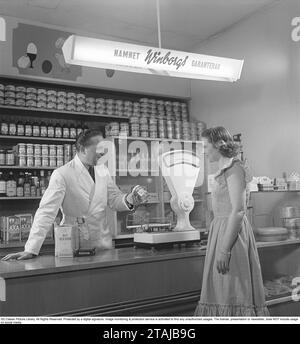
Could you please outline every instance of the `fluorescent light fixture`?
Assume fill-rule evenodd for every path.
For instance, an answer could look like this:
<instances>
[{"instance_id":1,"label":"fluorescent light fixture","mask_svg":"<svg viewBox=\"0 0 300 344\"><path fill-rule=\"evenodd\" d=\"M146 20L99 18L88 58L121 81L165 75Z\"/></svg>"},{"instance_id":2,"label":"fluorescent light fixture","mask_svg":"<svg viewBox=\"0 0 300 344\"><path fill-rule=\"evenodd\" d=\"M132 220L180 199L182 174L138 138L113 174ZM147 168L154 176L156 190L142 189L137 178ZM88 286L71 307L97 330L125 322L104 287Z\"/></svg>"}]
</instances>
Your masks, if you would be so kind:
<instances>
[{"instance_id":1,"label":"fluorescent light fixture","mask_svg":"<svg viewBox=\"0 0 300 344\"><path fill-rule=\"evenodd\" d=\"M66 63L77 65L107 69L112 69L131 72L169 76L186 78L225 81L233 82L239 80L243 64L243 60L219 57L165 49L137 45L120 42L104 40L73 35L71 35L65 42L62 48Z\"/></svg>"},{"instance_id":2,"label":"fluorescent light fixture","mask_svg":"<svg viewBox=\"0 0 300 344\"><path fill-rule=\"evenodd\" d=\"M4 18L2 17L0 17L0 41L6 41L6 22Z\"/></svg>"}]
</instances>

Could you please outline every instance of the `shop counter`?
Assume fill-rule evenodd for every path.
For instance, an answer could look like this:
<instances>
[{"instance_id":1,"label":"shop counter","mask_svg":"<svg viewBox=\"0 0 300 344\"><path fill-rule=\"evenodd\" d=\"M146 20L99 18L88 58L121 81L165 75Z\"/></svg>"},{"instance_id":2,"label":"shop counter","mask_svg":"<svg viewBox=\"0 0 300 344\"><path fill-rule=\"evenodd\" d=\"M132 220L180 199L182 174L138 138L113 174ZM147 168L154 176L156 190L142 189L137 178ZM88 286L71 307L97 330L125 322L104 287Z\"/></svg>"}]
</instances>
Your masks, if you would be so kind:
<instances>
[{"instance_id":1,"label":"shop counter","mask_svg":"<svg viewBox=\"0 0 300 344\"><path fill-rule=\"evenodd\" d=\"M131 247L100 251L93 257L59 258L48 255L42 255L34 259L22 261L0 261L0 316L145 316L192 316L200 296L205 255L205 246L194 245L190 247L182 246L153 250L145 248L137 248ZM257 243L264 281L271 281L279 277L287 275L300 278L300 239L271 243ZM266 300L271 316L300 316L300 301L296 302L291 292ZM300 287L296 299L300 299Z\"/></svg>"},{"instance_id":2,"label":"shop counter","mask_svg":"<svg viewBox=\"0 0 300 344\"><path fill-rule=\"evenodd\" d=\"M42 255L30 260L14 261L0 261L0 316L125 316L192 315L200 294L205 252L199 245L191 247L177 247L155 250L140 248L124 248L100 251L94 256L89 257L59 258L47 255Z\"/></svg>"}]
</instances>

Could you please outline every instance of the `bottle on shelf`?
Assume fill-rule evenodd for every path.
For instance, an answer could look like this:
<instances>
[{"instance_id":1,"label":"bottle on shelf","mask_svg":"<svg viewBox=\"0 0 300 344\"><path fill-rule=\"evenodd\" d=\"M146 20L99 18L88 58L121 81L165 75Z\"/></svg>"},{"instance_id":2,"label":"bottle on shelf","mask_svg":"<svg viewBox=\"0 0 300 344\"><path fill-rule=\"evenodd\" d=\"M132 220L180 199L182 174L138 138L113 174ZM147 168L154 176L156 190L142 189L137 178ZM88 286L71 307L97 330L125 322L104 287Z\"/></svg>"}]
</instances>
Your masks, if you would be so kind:
<instances>
[{"instance_id":1,"label":"bottle on shelf","mask_svg":"<svg viewBox=\"0 0 300 344\"><path fill-rule=\"evenodd\" d=\"M31 185L30 181L29 174L28 172L25 172L24 189L24 197L30 197L31 193Z\"/></svg>"},{"instance_id":2,"label":"bottle on shelf","mask_svg":"<svg viewBox=\"0 0 300 344\"><path fill-rule=\"evenodd\" d=\"M90 128L86 125L88 124L84 124L83 127L83 131L88 130Z\"/></svg>"},{"instance_id":3,"label":"bottle on shelf","mask_svg":"<svg viewBox=\"0 0 300 344\"><path fill-rule=\"evenodd\" d=\"M28 121L26 121L25 126L25 136L32 137L33 133L32 132L32 124Z\"/></svg>"},{"instance_id":4,"label":"bottle on shelf","mask_svg":"<svg viewBox=\"0 0 300 344\"><path fill-rule=\"evenodd\" d=\"M72 139L76 139L77 135L77 131L76 127L74 123L73 122L70 126L70 138Z\"/></svg>"},{"instance_id":5,"label":"bottle on shelf","mask_svg":"<svg viewBox=\"0 0 300 344\"><path fill-rule=\"evenodd\" d=\"M47 129L47 137L52 138L54 138L55 134L55 132L53 124L50 122L49 124L48 122Z\"/></svg>"},{"instance_id":6,"label":"bottle on shelf","mask_svg":"<svg viewBox=\"0 0 300 344\"><path fill-rule=\"evenodd\" d=\"M52 172L53 171L49 171L47 172L47 176L46 181L47 179L46 186L48 187L50 180Z\"/></svg>"},{"instance_id":7,"label":"bottle on shelf","mask_svg":"<svg viewBox=\"0 0 300 344\"><path fill-rule=\"evenodd\" d=\"M17 185L15 177L13 172L11 171L10 170L8 178L6 182L6 196L9 197L16 197L17 191Z\"/></svg>"},{"instance_id":8,"label":"bottle on shelf","mask_svg":"<svg viewBox=\"0 0 300 344\"><path fill-rule=\"evenodd\" d=\"M41 122L40 127L40 136L43 137L47 137L48 135L48 131L47 126L45 122Z\"/></svg>"},{"instance_id":9,"label":"bottle on shelf","mask_svg":"<svg viewBox=\"0 0 300 344\"><path fill-rule=\"evenodd\" d=\"M32 131L33 137L39 137L40 135L40 128L39 124L35 121L32 125Z\"/></svg>"},{"instance_id":10,"label":"bottle on shelf","mask_svg":"<svg viewBox=\"0 0 300 344\"><path fill-rule=\"evenodd\" d=\"M17 127L16 122L12 120L9 124L9 135L14 136L16 135L17 131Z\"/></svg>"},{"instance_id":11,"label":"bottle on shelf","mask_svg":"<svg viewBox=\"0 0 300 344\"><path fill-rule=\"evenodd\" d=\"M63 133L62 135L64 139L69 139L70 137L70 129L67 123L66 122L63 126Z\"/></svg>"},{"instance_id":12,"label":"bottle on shelf","mask_svg":"<svg viewBox=\"0 0 300 344\"><path fill-rule=\"evenodd\" d=\"M17 181L17 197L24 197L24 174L21 170L21 172L19 172L19 175Z\"/></svg>"},{"instance_id":13,"label":"bottle on shelf","mask_svg":"<svg viewBox=\"0 0 300 344\"><path fill-rule=\"evenodd\" d=\"M6 180L4 175L3 172L0 171L0 197L5 197L6 195Z\"/></svg>"},{"instance_id":14,"label":"bottle on shelf","mask_svg":"<svg viewBox=\"0 0 300 344\"><path fill-rule=\"evenodd\" d=\"M2 118L0 131L1 135L8 135L9 133L9 124L7 120L7 119L4 118L3 120Z\"/></svg>"},{"instance_id":15,"label":"bottle on shelf","mask_svg":"<svg viewBox=\"0 0 300 344\"><path fill-rule=\"evenodd\" d=\"M40 172L40 176L39 180L40 188L41 195L43 195L45 192L46 188L47 188L45 175L44 170L41 170Z\"/></svg>"},{"instance_id":16,"label":"bottle on shelf","mask_svg":"<svg viewBox=\"0 0 300 344\"><path fill-rule=\"evenodd\" d=\"M77 138L82 131L83 131L82 126L81 124L78 124L76 128Z\"/></svg>"},{"instance_id":17,"label":"bottle on shelf","mask_svg":"<svg viewBox=\"0 0 300 344\"><path fill-rule=\"evenodd\" d=\"M63 131L60 123L56 123L55 128L55 137L58 138L62 138L63 136Z\"/></svg>"},{"instance_id":18,"label":"bottle on shelf","mask_svg":"<svg viewBox=\"0 0 300 344\"><path fill-rule=\"evenodd\" d=\"M25 126L23 122L19 120L17 123L17 136L25 136Z\"/></svg>"},{"instance_id":19,"label":"bottle on shelf","mask_svg":"<svg viewBox=\"0 0 300 344\"><path fill-rule=\"evenodd\" d=\"M36 197L36 187L34 175L33 177L31 173L29 174L30 178L30 196L32 197Z\"/></svg>"}]
</instances>

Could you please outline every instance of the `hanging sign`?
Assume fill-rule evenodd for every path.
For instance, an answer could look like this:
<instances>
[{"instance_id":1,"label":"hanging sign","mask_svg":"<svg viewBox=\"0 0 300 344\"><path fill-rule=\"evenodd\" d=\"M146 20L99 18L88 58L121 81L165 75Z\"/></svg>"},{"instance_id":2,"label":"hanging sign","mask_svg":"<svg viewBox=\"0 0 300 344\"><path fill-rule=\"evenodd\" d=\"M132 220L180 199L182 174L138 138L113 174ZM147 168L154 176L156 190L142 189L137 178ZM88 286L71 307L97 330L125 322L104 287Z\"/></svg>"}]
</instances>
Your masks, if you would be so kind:
<instances>
[{"instance_id":1,"label":"hanging sign","mask_svg":"<svg viewBox=\"0 0 300 344\"><path fill-rule=\"evenodd\" d=\"M75 35L71 35L65 42L62 48L65 59L67 63L71 64L108 69L113 69L132 72L178 77L200 79L226 81L237 81L240 77L243 64L243 60L212 56L172 50L137 45L85 37Z\"/></svg>"}]
</instances>

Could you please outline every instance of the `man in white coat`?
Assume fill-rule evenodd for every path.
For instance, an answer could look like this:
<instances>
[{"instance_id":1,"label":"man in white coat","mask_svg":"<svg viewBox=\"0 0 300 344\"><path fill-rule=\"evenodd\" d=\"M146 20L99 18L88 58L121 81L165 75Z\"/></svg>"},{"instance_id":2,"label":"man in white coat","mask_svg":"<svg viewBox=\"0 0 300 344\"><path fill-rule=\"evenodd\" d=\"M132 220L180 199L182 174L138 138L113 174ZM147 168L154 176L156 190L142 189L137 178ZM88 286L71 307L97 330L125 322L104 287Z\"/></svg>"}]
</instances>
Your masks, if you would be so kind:
<instances>
[{"instance_id":1,"label":"man in white coat","mask_svg":"<svg viewBox=\"0 0 300 344\"><path fill-rule=\"evenodd\" d=\"M135 187L131 193L127 194L123 194L113 182L106 166L96 164L102 154L97 151L97 146L103 139L102 133L98 130L94 129L90 129L81 133L78 138L76 144L77 153L74 159L63 166L53 171L50 180L49 185L43 196L38 209L35 215L29 237L25 245L24 251L7 255L1 260L6 260L15 259L20 260L33 258L38 255L41 247L48 232L52 227L60 208L63 214L62 223L71 224L75 224L77 218L84 218L88 227L90 238L96 248L103 249L107 249L112 248L112 236L106 220L106 207L108 206L114 210L119 211L127 211L132 210L141 203L145 202L148 196L147 192L143 192L144 195L140 198L136 196L139 189L144 189L140 186Z\"/></svg>"}]
</instances>

